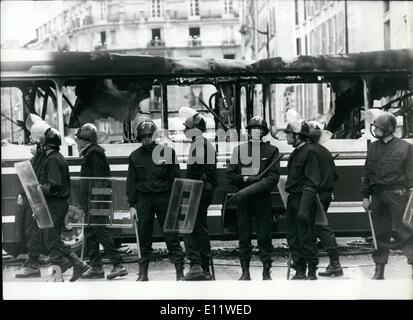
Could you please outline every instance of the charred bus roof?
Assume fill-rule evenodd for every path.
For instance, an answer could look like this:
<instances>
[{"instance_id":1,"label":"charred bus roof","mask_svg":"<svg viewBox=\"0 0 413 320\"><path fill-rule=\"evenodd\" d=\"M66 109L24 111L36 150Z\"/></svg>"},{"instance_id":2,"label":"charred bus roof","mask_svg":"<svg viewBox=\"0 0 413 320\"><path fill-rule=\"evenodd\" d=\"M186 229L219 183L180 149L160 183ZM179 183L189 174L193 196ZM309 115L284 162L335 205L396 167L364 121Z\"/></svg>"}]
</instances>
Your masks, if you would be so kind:
<instances>
[{"instance_id":1,"label":"charred bus roof","mask_svg":"<svg viewBox=\"0 0 413 320\"><path fill-rule=\"evenodd\" d=\"M220 59L190 58L170 58L154 56L125 55L112 53L90 52L52 52L21 50L1 50L1 80L59 78L112 77L144 77L160 78L195 77L269 77L270 82L284 81L293 82L306 82L306 76L328 76L328 77L377 73L387 74L396 72L399 76L405 74L407 78L411 78L413 71L413 50L409 49L379 51L338 55L300 56L289 58L277 57L255 61Z\"/></svg>"}]
</instances>

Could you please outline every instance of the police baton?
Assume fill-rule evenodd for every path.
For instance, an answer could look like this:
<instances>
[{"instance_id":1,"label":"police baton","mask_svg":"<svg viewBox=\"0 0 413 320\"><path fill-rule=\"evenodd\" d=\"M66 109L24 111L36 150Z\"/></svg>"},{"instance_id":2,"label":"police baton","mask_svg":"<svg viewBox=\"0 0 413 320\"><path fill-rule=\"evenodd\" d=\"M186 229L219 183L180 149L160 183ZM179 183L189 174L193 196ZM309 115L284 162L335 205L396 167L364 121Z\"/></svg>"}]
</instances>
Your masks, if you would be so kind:
<instances>
[{"instance_id":1,"label":"police baton","mask_svg":"<svg viewBox=\"0 0 413 320\"><path fill-rule=\"evenodd\" d=\"M139 238L138 228L137 224L138 226L138 221L137 217L134 217L133 220L134 227L135 231L137 247L138 258L140 259L141 258L141 254Z\"/></svg>"},{"instance_id":2,"label":"police baton","mask_svg":"<svg viewBox=\"0 0 413 320\"><path fill-rule=\"evenodd\" d=\"M290 278L291 267L292 255L291 251L289 251L289 255L287 265L288 266L287 271L287 280L291 279Z\"/></svg>"},{"instance_id":3,"label":"police baton","mask_svg":"<svg viewBox=\"0 0 413 320\"><path fill-rule=\"evenodd\" d=\"M268 167L264 169L262 173L259 174L258 178L261 179L269 170L283 158L284 154L280 154L273 162L268 165Z\"/></svg>"},{"instance_id":4,"label":"police baton","mask_svg":"<svg viewBox=\"0 0 413 320\"><path fill-rule=\"evenodd\" d=\"M370 209L368 209L367 212L369 220L369 222L372 234L373 242L375 251L376 250L378 250L377 242L375 232L373 223L371 215L372 210Z\"/></svg>"}]
</instances>

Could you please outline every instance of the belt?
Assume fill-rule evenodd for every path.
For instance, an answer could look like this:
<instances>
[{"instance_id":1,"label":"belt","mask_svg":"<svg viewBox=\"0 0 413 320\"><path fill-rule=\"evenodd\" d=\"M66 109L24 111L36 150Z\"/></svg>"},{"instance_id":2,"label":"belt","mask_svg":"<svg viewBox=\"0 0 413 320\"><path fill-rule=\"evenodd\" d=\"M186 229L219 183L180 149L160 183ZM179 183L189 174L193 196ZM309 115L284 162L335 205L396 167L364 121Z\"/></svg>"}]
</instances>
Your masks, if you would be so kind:
<instances>
[{"instance_id":1,"label":"belt","mask_svg":"<svg viewBox=\"0 0 413 320\"><path fill-rule=\"evenodd\" d=\"M389 185L373 185L372 187L372 191L375 192L389 191L400 192L407 192L407 188L403 186Z\"/></svg>"}]
</instances>

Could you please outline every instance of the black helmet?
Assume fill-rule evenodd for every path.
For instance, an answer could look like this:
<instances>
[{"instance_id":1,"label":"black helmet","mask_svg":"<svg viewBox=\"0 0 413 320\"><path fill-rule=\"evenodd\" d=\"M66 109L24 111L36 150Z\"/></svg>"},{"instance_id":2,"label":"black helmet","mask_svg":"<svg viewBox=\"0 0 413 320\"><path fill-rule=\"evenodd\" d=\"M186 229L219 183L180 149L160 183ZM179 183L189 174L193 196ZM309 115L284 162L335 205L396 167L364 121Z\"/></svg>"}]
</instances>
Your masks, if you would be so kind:
<instances>
[{"instance_id":1,"label":"black helmet","mask_svg":"<svg viewBox=\"0 0 413 320\"><path fill-rule=\"evenodd\" d=\"M206 131L206 122L204 118L201 114L197 113L192 116L190 116L185 120L184 125L188 130L196 128L204 132Z\"/></svg>"},{"instance_id":2,"label":"black helmet","mask_svg":"<svg viewBox=\"0 0 413 320\"><path fill-rule=\"evenodd\" d=\"M295 121L289 122L284 132L289 133L294 133L306 137L304 138L309 138L310 136L310 127L307 121L303 120L304 121Z\"/></svg>"},{"instance_id":3,"label":"black helmet","mask_svg":"<svg viewBox=\"0 0 413 320\"><path fill-rule=\"evenodd\" d=\"M250 129L253 127L260 127L265 130L263 136L267 135L269 132L268 126L266 121L260 116L256 115L258 116L255 116L249 120L246 128L249 129Z\"/></svg>"},{"instance_id":4,"label":"black helmet","mask_svg":"<svg viewBox=\"0 0 413 320\"><path fill-rule=\"evenodd\" d=\"M94 125L90 123L86 123L80 128L79 129L76 134L77 138L80 139L87 140L95 144L97 143L97 129Z\"/></svg>"},{"instance_id":5,"label":"black helmet","mask_svg":"<svg viewBox=\"0 0 413 320\"><path fill-rule=\"evenodd\" d=\"M137 138L138 142L142 142L141 141L142 136L147 135L152 135L157 129L157 128L154 122L150 120L146 120L139 123L139 125L137 127Z\"/></svg>"},{"instance_id":6,"label":"black helmet","mask_svg":"<svg viewBox=\"0 0 413 320\"><path fill-rule=\"evenodd\" d=\"M371 125L371 130L373 128L372 127L376 127L382 129L384 132L384 136L387 136L392 134L395 132L397 124L397 120L395 116L390 112L384 112L377 116L376 118ZM370 131L372 131L373 137L374 135L373 130Z\"/></svg>"},{"instance_id":7,"label":"black helmet","mask_svg":"<svg viewBox=\"0 0 413 320\"><path fill-rule=\"evenodd\" d=\"M55 146L57 147L61 145L61 138L60 134L58 130L54 128L49 128L45 133L45 140L44 145Z\"/></svg>"}]
</instances>

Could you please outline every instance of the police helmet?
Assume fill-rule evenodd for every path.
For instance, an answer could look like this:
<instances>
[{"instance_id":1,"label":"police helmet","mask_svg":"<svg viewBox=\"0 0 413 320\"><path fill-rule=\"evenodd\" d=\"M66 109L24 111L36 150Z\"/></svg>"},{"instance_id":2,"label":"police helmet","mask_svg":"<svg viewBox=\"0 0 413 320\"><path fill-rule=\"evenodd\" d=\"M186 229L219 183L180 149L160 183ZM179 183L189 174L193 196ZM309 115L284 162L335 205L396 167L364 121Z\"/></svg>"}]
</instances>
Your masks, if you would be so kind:
<instances>
[{"instance_id":1,"label":"police helmet","mask_svg":"<svg viewBox=\"0 0 413 320\"><path fill-rule=\"evenodd\" d=\"M157 129L157 128L154 122L150 120L146 120L139 123L139 125L137 127L137 139L139 143L144 135L152 135Z\"/></svg>"},{"instance_id":2,"label":"police helmet","mask_svg":"<svg viewBox=\"0 0 413 320\"><path fill-rule=\"evenodd\" d=\"M248 129L252 129L254 127L259 127L263 129L264 131L263 136L267 135L269 133L269 129L266 121L262 117L257 115L258 116L255 116L249 120L246 128Z\"/></svg>"},{"instance_id":3,"label":"police helmet","mask_svg":"<svg viewBox=\"0 0 413 320\"><path fill-rule=\"evenodd\" d=\"M87 123L82 126L79 129L76 134L76 137L79 139L87 140L95 144L97 143L97 129L94 125L90 123Z\"/></svg>"},{"instance_id":4,"label":"police helmet","mask_svg":"<svg viewBox=\"0 0 413 320\"><path fill-rule=\"evenodd\" d=\"M309 138L314 142L319 142L320 138L322 134L322 131L320 127L316 121L310 121L308 122L309 126Z\"/></svg>"},{"instance_id":5,"label":"police helmet","mask_svg":"<svg viewBox=\"0 0 413 320\"><path fill-rule=\"evenodd\" d=\"M61 138L60 134L58 130L54 128L49 128L45 133L45 139L44 144L47 145L51 146L55 146L57 147L61 145Z\"/></svg>"},{"instance_id":6,"label":"police helmet","mask_svg":"<svg viewBox=\"0 0 413 320\"><path fill-rule=\"evenodd\" d=\"M206 122L204 118L201 114L197 113L192 116L190 116L186 119L184 123L183 123L187 130L196 128L204 132L206 131Z\"/></svg>"},{"instance_id":7,"label":"police helmet","mask_svg":"<svg viewBox=\"0 0 413 320\"><path fill-rule=\"evenodd\" d=\"M286 133L294 133L304 137L309 138L310 136L310 127L307 121L303 120L304 121L295 121L289 122L285 130L283 131Z\"/></svg>"},{"instance_id":8,"label":"police helmet","mask_svg":"<svg viewBox=\"0 0 413 320\"><path fill-rule=\"evenodd\" d=\"M394 133L396 129L397 124L397 120L395 116L390 112L384 112L379 115L376 118L371 125L371 127L376 127L381 129L384 131L384 135L386 136Z\"/></svg>"}]
</instances>

